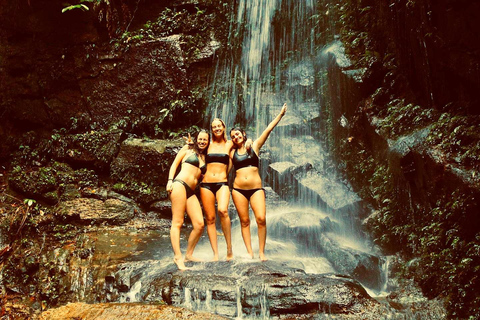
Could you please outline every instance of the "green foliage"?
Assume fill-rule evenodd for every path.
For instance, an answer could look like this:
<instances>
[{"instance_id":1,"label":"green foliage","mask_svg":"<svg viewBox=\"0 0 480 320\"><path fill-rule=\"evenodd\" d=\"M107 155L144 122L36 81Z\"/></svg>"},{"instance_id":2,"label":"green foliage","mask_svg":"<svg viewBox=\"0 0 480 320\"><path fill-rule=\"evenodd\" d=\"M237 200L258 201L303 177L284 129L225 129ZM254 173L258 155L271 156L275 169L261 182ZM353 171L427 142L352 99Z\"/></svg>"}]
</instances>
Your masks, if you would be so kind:
<instances>
[{"instance_id":1,"label":"green foliage","mask_svg":"<svg viewBox=\"0 0 480 320\"><path fill-rule=\"evenodd\" d=\"M435 145L450 158L454 160L459 164L471 169L480 170L480 132L478 129L480 126L480 117L476 116L454 116L447 113L443 113L433 127L431 132L427 140L433 145Z\"/></svg>"},{"instance_id":2,"label":"green foliage","mask_svg":"<svg viewBox=\"0 0 480 320\"><path fill-rule=\"evenodd\" d=\"M447 186L437 191L441 196L431 208L414 205L406 206L402 200L401 192L393 188L395 178L385 167L379 166L369 181L375 198L380 207L377 213L369 219L368 226L377 243L384 248L400 252L408 257L417 257L415 265L406 265L401 272L404 277L414 278L420 285L427 296L432 298L439 296L445 297L449 311L453 317L465 318L471 312L478 312L480 305L480 300L474 288L480 286L479 268L480 262L480 234L477 229L478 225L476 195L472 191L455 189L452 193Z\"/></svg>"},{"instance_id":3,"label":"green foliage","mask_svg":"<svg viewBox=\"0 0 480 320\"><path fill-rule=\"evenodd\" d=\"M24 204L25 204L29 207L31 207L36 201L37 200L31 199L24 199Z\"/></svg>"},{"instance_id":4,"label":"green foliage","mask_svg":"<svg viewBox=\"0 0 480 320\"><path fill-rule=\"evenodd\" d=\"M405 104L404 100L397 99L392 101L381 111L379 115L383 119L378 123L378 128L384 136L394 139L400 136L405 135L413 131L426 126L434 122L438 117L436 113L433 109L425 109L413 104Z\"/></svg>"},{"instance_id":5,"label":"green foliage","mask_svg":"<svg viewBox=\"0 0 480 320\"><path fill-rule=\"evenodd\" d=\"M71 10L75 10L78 9L84 11L88 11L89 9L89 7L83 3L98 3L104 0L80 0L79 2L75 4L71 4L67 5L62 9L62 13L64 13Z\"/></svg>"},{"instance_id":6,"label":"green foliage","mask_svg":"<svg viewBox=\"0 0 480 320\"><path fill-rule=\"evenodd\" d=\"M83 11L88 11L89 9L86 5L82 4L78 4L76 5L71 5L66 7L62 9L62 13L72 10L77 9L81 9Z\"/></svg>"}]
</instances>

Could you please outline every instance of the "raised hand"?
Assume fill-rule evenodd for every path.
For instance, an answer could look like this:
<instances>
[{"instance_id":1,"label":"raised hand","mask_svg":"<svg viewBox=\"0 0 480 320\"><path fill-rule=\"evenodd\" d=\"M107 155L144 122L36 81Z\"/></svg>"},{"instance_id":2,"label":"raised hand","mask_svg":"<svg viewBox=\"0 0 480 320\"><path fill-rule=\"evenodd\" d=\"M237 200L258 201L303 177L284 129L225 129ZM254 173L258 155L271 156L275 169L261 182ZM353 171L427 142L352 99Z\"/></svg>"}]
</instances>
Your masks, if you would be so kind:
<instances>
[{"instance_id":1,"label":"raised hand","mask_svg":"<svg viewBox=\"0 0 480 320\"><path fill-rule=\"evenodd\" d=\"M186 144L191 145L195 144L194 143L193 139L191 137L190 133L188 133L188 137L183 137L184 140Z\"/></svg>"}]
</instances>

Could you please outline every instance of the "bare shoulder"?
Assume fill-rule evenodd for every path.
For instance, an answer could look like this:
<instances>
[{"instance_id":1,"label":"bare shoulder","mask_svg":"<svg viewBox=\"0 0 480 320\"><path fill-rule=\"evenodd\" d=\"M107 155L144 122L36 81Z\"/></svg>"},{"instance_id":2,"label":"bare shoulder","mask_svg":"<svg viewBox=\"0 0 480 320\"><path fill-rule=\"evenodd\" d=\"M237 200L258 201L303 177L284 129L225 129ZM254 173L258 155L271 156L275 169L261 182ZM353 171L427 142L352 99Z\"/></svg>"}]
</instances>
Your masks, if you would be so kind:
<instances>
[{"instance_id":1,"label":"bare shoulder","mask_svg":"<svg viewBox=\"0 0 480 320\"><path fill-rule=\"evenodd\" d=\"M191 149L189 145L184 145L180 150L179 152L185 152Z\"/></svg>"}]
</instances>

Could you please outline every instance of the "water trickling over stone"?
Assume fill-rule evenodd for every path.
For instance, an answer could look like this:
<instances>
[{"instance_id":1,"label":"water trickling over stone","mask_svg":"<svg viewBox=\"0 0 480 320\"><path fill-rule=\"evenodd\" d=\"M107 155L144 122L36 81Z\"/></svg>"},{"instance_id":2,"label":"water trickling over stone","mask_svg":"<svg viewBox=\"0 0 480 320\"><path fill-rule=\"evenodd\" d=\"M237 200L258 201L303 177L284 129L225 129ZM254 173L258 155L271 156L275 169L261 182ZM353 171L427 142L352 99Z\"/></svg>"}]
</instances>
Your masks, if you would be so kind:
<instances>
[{"instance_id":1,"label":"water trickling over stone","mask_svg":"<svg viewBox=\"0 0 480 320\"><path fill-rule=\"evenodd\" d=\"M332 37L322 39L315 21L320 12L317 1L270 0L266 1L258 0L248 1L242 0L237 2L236 23L232 25L230 37L233 50L219 63L213 88L210 110L212 117L221 117L230 129L235 123L245 126L248 135L254 140L278 113L284 102L288 103L288 111L262 148L261 173L264 181L272 186L273 190L289 202L290 210L272 206L267 212L268 238L267 249L274 257L289 256L308 265L324 266L311 271L317 273L336 271L353 276L367 286L379 290L383 287L382 264L383 259L372 253L359 225L360 198L353 192L348 184L338 178L322 142L320 120L327 107L325 100L336 102L339 97L325 97L328 92L324 90L329 64L333 61L341 67L350 65L340 42ZM323 263L311 263L312 259ZM242 246L240 239L238 245Z\"/></svg>"}]
</instances>

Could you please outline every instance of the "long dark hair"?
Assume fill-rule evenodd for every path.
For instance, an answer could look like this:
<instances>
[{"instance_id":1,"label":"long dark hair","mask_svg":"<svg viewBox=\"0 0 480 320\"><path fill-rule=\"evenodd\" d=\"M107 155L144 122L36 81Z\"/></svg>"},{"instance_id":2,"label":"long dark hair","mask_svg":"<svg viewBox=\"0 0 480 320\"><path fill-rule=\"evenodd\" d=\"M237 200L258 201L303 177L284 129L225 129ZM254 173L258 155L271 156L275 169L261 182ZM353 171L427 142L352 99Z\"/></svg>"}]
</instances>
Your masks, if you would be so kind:
<instances>
[{"instance_id":1,"label":"long dark hair","mask_svg":"<svg viewBox=\"0 0 480 320\"><path fill-rule=\"evenodd\" d=\"M209 146L210 142L210 135L208 131L204 129L200 129L202 130L198 131L194 138L193 150L194 150L197 155L203 154L204 155L208 154L207 153L207 150ZM207 142L208 140L207 145L203 151L199 149L197 141L200 133L206 133L208 137Z\"/></svg>"},{"instance_id":2,"label":"long dark hair","mask_svg":"<svg viewBox=\"0 0 480 320\"><path fill-rule=\"evenodd\" d=\"M210 130L212 131L212 126L213 122L216 121L220 121L222 124L224 128L224 136L223 138L225 142L229 139L227 139L226 130L226 126L224 122L224 121L219 118L214 118L211 123ZM212 138L212 139L216 136L212 133Z\"/></svg>"},{"instance_id":3,"label":"long dark hair","mask_svg":"<svg viewBox=\"0 0 480 320\"><path fill-rule=\"evenodd\" d=\"M242 133L243 137L243 143L244 145L247 139L247 135L244 129L243 129L239 127L235 127L230 130L230 136L231 138L231 133L234 131L240 131Z\"/></svg>"}]
</instances>

